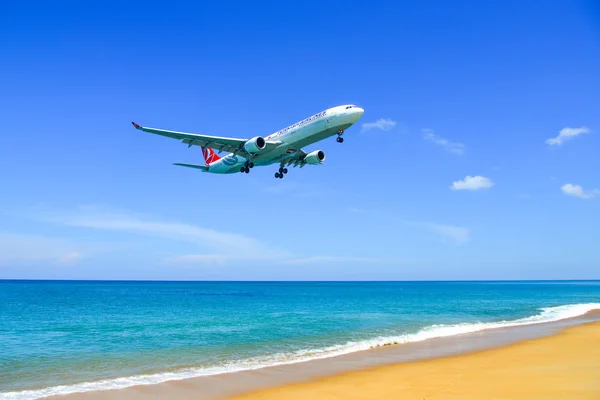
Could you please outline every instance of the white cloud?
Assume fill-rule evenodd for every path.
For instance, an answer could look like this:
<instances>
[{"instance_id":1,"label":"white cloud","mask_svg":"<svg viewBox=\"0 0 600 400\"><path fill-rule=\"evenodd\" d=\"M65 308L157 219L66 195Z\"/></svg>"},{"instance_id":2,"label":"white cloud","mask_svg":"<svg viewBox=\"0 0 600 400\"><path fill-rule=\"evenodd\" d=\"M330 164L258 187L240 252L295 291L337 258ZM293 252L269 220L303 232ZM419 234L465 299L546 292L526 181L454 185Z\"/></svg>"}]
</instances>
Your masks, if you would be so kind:
<instances>
[{"instance_id":1,"label":"white cloud","mask_svg":"<svg viewBox=\"0 0 600 400\"><path fill-rule=\"evenodd\" d=\"M425 139L432 142L437 145L441 147L445 150L451 153L459 155L463 155L466 151L466 147L464 144L456 142L452 142L439 136L435 134L433 130L429 129L422 129L422 132Z\"/></svg>"},{"instance_id":2,"label":"white cloud","mask_svg":"<svg viewBox=\"0 0 600 400\"><path fill-rule=\"evenodd\" d=\"M354 207L350 207L347 211L355 213L363 213L374 217L385 218L386 222L391 220L405 225L414 227L434 233L441 236L445 239L449 239L458 244L464 244L470 240L470 230L465 227L442 224L433 222L419 221L412 221L399 218L390 217L389 213L385 213L375 210L362 209Z\"/></svg>"},{"instance_id":3,"label":"white cloud","mask_svg":"<svg viewBox=\"0 0 600 400\"><path fill-rule=\"evenodd\" d=\"M56 263L63 264L71 264L77 261L82 258L82 254L78 252L72 252L63 255L56 259Z\"/></svg>"},{"instance_id":4,"label":"white cloud","mask_svg":"<svg viewBox=\"0 0 600 400\"><path fill-rule=\"evenodd\" d=\"M89 248L89 245L81 244L77 244L67 239L48 237L36 235L26 235L7 233L0 233L0 264L15 262L31 262L48 261L60 264L67 264L75 262L82 257L82 248Z\"/></svg>"},{"instance_id":5,"label":"white cloud","mask_svg":"<svg viewBox=\"0 0 600 400\"><path fill-rule=\"evenodd\" d=\"M572 139L582 134L586 134L592 132L586 127L574 128L566 127L561 129L558 136L546 140L546 144L551 145L549 146L556 145L560 145L564 142L568 140Z\"/></svg>"},{"instance_id":6,"label":"white cloud","mask_svg":"<svg viewBox=\"0 0 600 400\"><path fill-rule=\"evenodd\" d=\"M218 265L224 265L231 261L231 257L226 255L220 254L189 254L187 255L182 255L170 257L166 258L164 261L169 264L195 264Z\"/></svg>"},{"instance_id":7,"label":"white cloud","mask_svg":"<svg viewBox=\"0 0 600 400\"><path fill-rule=\"evenodd\" d=\"M272 253L238 254L213 254L209 253L203 254L187 254L168 257L163 260L165 262L169 264L177 264L182 265L186 264L207 265L226 265L233 262L245 262L260 261L261 263L268 262L280 262L288 259L291 257L290 253L280 252L270 252Z\"/></svg>"},{"instance_id":8,"label":"white cloud","mask_svg":"<svg viewBox=\"0 0 600 400\"><path fill-rule=\"evenodd\" d=\"M563 193L569 195L577 197L584 199L589 199L600 195L600 190L597 189L586 191L579 185L574 185L569 183L562 186L561 189Z\"/></svg>"},{"instance_id":9,"label":"white cloud","mask_svg":"<svg viewBox=\"0 0 600 400\"><path fill-rule=\"evenodd\" d=\"M319 265L337 263L370 263L397 262L401 260L366 257L327 256L291 257L280 256L272 257L261 256L259 255L248 257L241 255L200 254L189 254L179 256L169 257L164 260L166 263L184 265L225 265L230 262L237 261L255 261L276 263L288 265Z\"/></svg>"},{"instance_id":10,"label":"white cloud","mask_svg":"<svg viewBox=\"0 0 600 400\"><path fill-rule=\"evenodd\" d=\"M428 222L416 222L402 221L405 223L411 225L416 226L439 235L445 239L449 239L457 244L462 244L467 243L470 239L470 230L464 227Z\"/></svg>"},{"instance_id":11,"label":"white cloud","mask_svg":"<svg viewBox=\"0 0 600 400\"><path fill-rule=\"evenodd\" d=\"M362 130L363 132L368 131L374 129L376 129L384 131L388 131L392 129L396 126L396 122L388 118L389 119L379 119L375 122L365 123L362 124Z\"/></svg>"},{"instance_id":12,"label":"white cloud","mask_svg":"<svg viewBox=\"0 0 600 400\"><path fill-rule=\"evenodd\" d=\"M249 258L257 255L266 256L285 256L289 253L274 248L257 240L241 234L231 233L202 227L187 223L169 222L125 212L114 211L96 207L83 206L69 212L55 213L45 216L44 219L56 223L72 226L114 231L122 231L136 234L152 236L202 245L216 252L220 255L237 255L242 254Z\"/></svg>"},{"instance_id":13,"label":"white cloud","mask_svg":"<svg viewBox=\"0 0 600 400\"><path fill-rule=\"evenodd\" d=\"M277 248L245 235L214 230L187 223L168 222L124 212L118 212L95 207L80 207L73 212L53 213L44 217L45 220L66 225L86 228L127 232L136 234L160 237L197 244L207 248L207 253L177 255L164 258L163 262L174 265L225 265L236 262L249 262L253 261L278 263L291 265L322 264L330 263L383 262L380 258L356 257L312 256L303 257ZM80 253L72 251L62 253L61 261L65 262L77 259Z\"/></svg>"},{"instance_id":14,"label":"white cloud","mask_svg":"<svg viewBox=\"0 0 600 400\"><path fill-rule=\"evenodd\" d=\"M296 265L322 264L337 263L362 263L366 264L381 263L400 262L400 260L380 258L364 257L355 257L333 256L313 256L311 257L295 258L289 259L284 261L285 264Z\"/></svg>"},{"instance_id":15,"label":"white cloud","mask_svg":"<svg viewBox=\"0 0 600 400\"><path fill-rule=\"evenodd\" d=\"M489 188L495 185L494 184L491 179L481 176L466 176L464 180L454 181L450 188L453 190L471 190L471 191Z\"/></svg>"},{"instance_id":16,"label":"white cloud","mask_svg":"<svg viewBox=\"0 0 600 400\"><path fill-rule=\"evenodd\" d=\"M470 230L464 227L447 225L433 223L429 223L424 225L425 227L438 234L444 237L452 240L458 244L464 244L470 240Z\"/></svg>"},{"instance_id":17,"label":"white cloud","mask_svg":"<svg viewBox=\"0 0 600 400\"><path fill-rule=\"evenodd\" d=\"M449 239L456 244L462 244L467 243L470 239L470 230L466 227L450 225L432 222L420 221L411 221L400 219L397 220L400 222L410 226L414 226L419 228L436 234L440 236L444 239Z\"/></svg>"}]
</instances>

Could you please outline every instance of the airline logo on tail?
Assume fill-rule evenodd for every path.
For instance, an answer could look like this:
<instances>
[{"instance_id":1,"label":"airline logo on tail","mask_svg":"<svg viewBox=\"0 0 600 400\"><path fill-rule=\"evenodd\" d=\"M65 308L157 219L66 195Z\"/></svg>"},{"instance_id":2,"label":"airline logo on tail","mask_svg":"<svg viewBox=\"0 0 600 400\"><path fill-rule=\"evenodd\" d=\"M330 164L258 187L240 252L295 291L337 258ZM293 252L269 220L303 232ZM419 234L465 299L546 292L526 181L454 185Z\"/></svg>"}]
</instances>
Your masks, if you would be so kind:
<instances>
[{"instance_id":1,"label":"airline logo on tail","mask_svg":"<svg viewBox=\"0 0 600 400\"><path fill-rule=\"evenodd\" d=\"M221 158L212 150L214 149L202 147L202 150L203 154L206 164L210 164L215 162L219 160Z\"/></svg>"}]
</instances>

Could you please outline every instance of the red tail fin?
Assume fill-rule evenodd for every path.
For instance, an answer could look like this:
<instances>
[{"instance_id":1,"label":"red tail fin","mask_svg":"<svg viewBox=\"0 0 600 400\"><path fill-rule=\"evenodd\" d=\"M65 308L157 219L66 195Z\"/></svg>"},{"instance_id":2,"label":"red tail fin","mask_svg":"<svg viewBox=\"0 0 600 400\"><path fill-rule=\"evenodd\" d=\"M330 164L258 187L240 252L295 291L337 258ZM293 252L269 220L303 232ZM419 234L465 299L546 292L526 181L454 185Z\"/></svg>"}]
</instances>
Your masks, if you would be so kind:
<instances>
[{"instance_id":1,"label":"red tail fin","mask_svg":"<svg viewBox=\"0 0 600 400\"><path fill-rule=\"evenodd\" d=\"M208 148L202 147L202 150L203 154L206 164L210 164L215 162L219 160L221 158L210 148Z\"/></svg>"}]
</instances>

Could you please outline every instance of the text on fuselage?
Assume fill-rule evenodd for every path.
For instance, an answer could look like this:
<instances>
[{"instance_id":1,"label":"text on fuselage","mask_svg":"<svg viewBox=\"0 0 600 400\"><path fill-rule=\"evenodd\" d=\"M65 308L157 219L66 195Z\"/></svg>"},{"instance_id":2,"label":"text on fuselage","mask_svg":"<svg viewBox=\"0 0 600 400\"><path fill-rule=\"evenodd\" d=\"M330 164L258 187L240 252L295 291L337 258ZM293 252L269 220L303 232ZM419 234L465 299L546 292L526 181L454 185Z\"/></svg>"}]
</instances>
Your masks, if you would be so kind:
<instances>
[{"instance_id":1,"label":"text on fuselage","mask_svg":"<svg viewBox=\"0 0 600 400\"><path fill-rule=\"evenodd\" d=\"M289 131L302 126L306 124L322 117L326 115L326 111L323 111L319 113L314 115L294 124L279 131L273 134L266 138L268 139L279 136Z\"/></svg>"}]
</instances>

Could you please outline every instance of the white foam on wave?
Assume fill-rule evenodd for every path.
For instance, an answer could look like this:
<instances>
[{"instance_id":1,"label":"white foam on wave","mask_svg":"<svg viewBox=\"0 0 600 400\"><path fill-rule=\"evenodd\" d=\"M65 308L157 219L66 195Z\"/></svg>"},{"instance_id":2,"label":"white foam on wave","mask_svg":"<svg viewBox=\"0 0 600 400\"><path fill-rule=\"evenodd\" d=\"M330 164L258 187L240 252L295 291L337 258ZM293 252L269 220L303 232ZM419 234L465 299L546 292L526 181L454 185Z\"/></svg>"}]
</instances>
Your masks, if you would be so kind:
<instances>
[{"instance_id":1,"label":"white foam on wave","mask_svg":"<svg viewBox=\"0 0 600 400\"><path fill-rule=\"evenodd\" d=\"M432 325L412 334L376 338L357 342L351 342L319 349L308 349L284 353L278 353L262 357L230 362L211 367L193 368L170 372L117 378L67 385L56 386L40 389L0 393L0 400L32 400L51 396L102 390L121 389L133 386L155 384L173 380L179 380L196 377L251 370L272 366L284 365L331 357L369 349L374 347L393 344L401 344L424 341L435 338L445 337L491 329L512 327L552 322L581 316L593 310L600 310L600 303L585 303L544 308L536 315L515 320L491 322L467 323L448 325Z\"/></svg>"}]
</instances>

